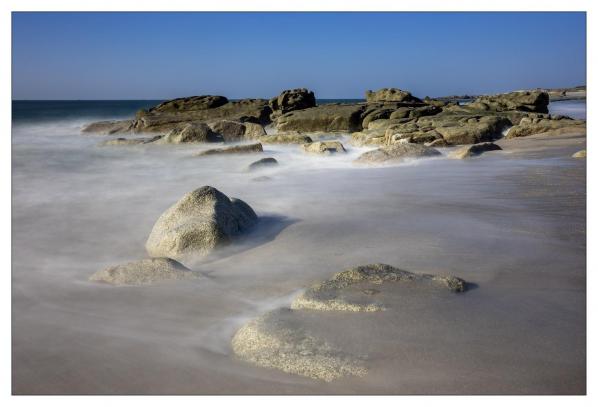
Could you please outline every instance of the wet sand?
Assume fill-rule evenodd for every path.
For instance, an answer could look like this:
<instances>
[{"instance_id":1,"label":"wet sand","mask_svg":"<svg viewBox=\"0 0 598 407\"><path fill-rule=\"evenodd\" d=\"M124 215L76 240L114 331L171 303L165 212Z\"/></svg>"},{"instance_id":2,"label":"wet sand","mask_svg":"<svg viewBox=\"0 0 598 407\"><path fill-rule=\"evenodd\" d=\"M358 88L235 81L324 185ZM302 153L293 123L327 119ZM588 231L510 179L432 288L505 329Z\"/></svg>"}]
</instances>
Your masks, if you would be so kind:
<instances>
[{"instance_id":1,"label":"wet sand","mask_svg":"<svg viewBox=\"0 0 598 407\"><path fill-rule=\"evenodd\" d=\"M47 141L33 128L13 137L13 310L13 393L20 394L579 394L585 393L586 299L585 161L569 157L585 147L585 136L535 136L497 142L505 149L470 160L430 159L392 167L358 168L350 163L363 149L352 148L347 156L317 157L304 155L294 146L266 146L266 156L274 156L282 165L256 174L244 170L256 157L188 158L195 148L164 146L96 148L101 138L70 133ZM306 315L304 322L335 346L367 357L368 373L365 377L348 377L327 383L247 364L233 356L229 340L245 321L275 307L288 306L299 290L346 268L380 261L409 271L458 276L476 285L465 294L420 296L407 293L385 294L393 307L387 312L362 314ZM87 281L100 268L144 257L144 243L157 217L185 193L205 184L249 203L263 219L260 226L243 242L189 265L207 278L141 287L114 287Z\"/></svg>"}]
</instances>

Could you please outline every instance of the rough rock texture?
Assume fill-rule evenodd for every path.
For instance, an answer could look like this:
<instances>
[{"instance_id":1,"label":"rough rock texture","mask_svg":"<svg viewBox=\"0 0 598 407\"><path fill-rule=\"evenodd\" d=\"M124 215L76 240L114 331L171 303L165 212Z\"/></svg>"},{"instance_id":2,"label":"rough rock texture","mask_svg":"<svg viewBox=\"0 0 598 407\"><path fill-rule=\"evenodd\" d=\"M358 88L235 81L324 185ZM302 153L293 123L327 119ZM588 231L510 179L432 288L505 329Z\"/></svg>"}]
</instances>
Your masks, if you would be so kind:
<instances>
[{"instance_id":1,"label":"rough rock texture","mask_svg":"<svg viewBox=\"0 0 598 407\"><path fill-rule=\"evenodd\" d=\"M304 151L310 153L325 154L338 153L342 153L346 152L345 148L340 141L319 141L321 142L316 142L305 144L302 147Z\"/></svg>"},{"instance_id":2,"label":"rough rock texture","mask_svg":"<svg viewBox=\"0 0 598 407\"><path fill-rule=\"evenodd\" d=\"M362 130L361 120L361 116L365 108L365 105L355 104L328 104L302 110L298 110L287 113L279 117L276 122L276 126L279 131L318 132L352 132Z\"/></svg>"},{"instance_id":3,"label":"rough rock texture","mask_svg":"<svg viewBox=\"0 0 598 407\"><path fill-rule=\"evenodd\" d=\"M266 158L261 159L254 162L249 165L248 170L252 171L267 167L277 166L278 165L278 161L274 158L270 157L266 157Z\"/></svg>"},{"instance_id":4,"label":"rough rock texture","mask_svg":"<svg viewBox=\"0 0 598 407\"><path fill-rule=\"evenodd\" d=\"M245 123L227 120L222 120L209 125L212 131L220 135L225 142L230 142L255 139L267 134L266 133L262 125L255 123Z\"/></svg>"},{"instance_id":5,"label":"rough rock texture","mask_svg":"<svg viewBox=\"0 0 598 407\"><path fill-rule=\"evenodd\" d=\"M561 133L572 132L586 132L586 122L583 120L576 120L560 117L556 119L548 118L522 118L518 125L511 127L507 133L506 138L510 138L523 137L535 134L557 131Z\"/></svg>"},{"instance_id":6,"label":"rough rock texture","mask_svg":"<svg viewBox=\"0 0 598 407\"><path fill-rule=\"evenodd\" d=\"M572 155L573 158L586 158L587 154L586 150L580 150Z\"/></svg>"},{"instance_id":7,"label":"rough rock texture","mask_svg":"<svg viewBox=\"0 0 598 407\"><path fill-rule=\"evenodd\" d=\"M302 144L309 143L313 142L312 138L308 136L298 133L278 133L276 134L263 136L259 138L260 142L267 144Z\"/></svg>"},{"instance_id":8,"label":"rough rock texture","mask_svg":"<svg viewBox=\"0 0 598 407\"><path fill-rule=\"evenodd\" d=\"M304 88L299 89L285 90L277 97L270 99L269 104L273 111L283 114L291 111L304 109L317 106L314 92Z\"/></svg>"},{"instance_id":9,"label":"rough rock texture","mask_svg":"<svg viewBox=\"0 0 598 407\"><path fill-rule=\"evenodd\" d=\"M148 113L159 112L184 112L200 110L204 110L216 108L228 103L228 99L223 96L204 95L202 96L195 96L175 99L164 102L148 110Z\"/></svg>"},{"instance_id":10,"label":"rough rock texture","mask_svg":"<svg viewBox=\"0 0 598 407\"><path fill-rule=\"evenodd\" d=\"M334 349L326 342L315 337L292 319L294 311L286 309L277 309L251 321L237 331L232 340L232 348L237 357L245 361L267 368L278 369L288 373L296 374L328 382L349 375L364 376L367 372L361 360Z\"/></svg>"},{"instance_id":11,"label":"rough rock texture","mask_svg":"<svg viewBox=\"0 0 598 407\"><path fill-rule=\"evenodd\" d=\"M466 107L470 109L481 110L510 111L514 110L541 113L548 113L549 96L548 93L541 91L520 91L496 95L482 96L478 98Z\"/></svg>"},{"instance_id":12,"label":"rough rock texture","mask_svg":"<svg viewBox=\"0 0 598 407\"><path fill-rule=\"evenodd\" d=\"M370 312L383 310L384 306L380 303L372 302L365 298L351 299L347 294L348 289L354 285L366 283L377 285L392 283L428 285L449 290L453 292L463 292L466 288L465 282L457 277L449 276L439 276L427 274L416 274L384 264L370 264L349 269L334 275L332 279L323 281L312 286L294 300L291 306L292 309L306 309L330 311ZM365 292L366 296L371 293ZM363 291L363 287L359 288Z\"/></svg>"},{"instance_id":13,"label":"rough rock texture","mask_svg":"<svg viewBox=\"0 0 598 407\"><path fill-rule=\"evenodd\" d=\"M117 146L132 145L147 144L155 142L160 140L164 136L159 136L152 137L132 138L120 138L109 140L104 141L98 144L98 146Z\"/></svg>"},{"instance_id":14,"label":"rough rock texture","mask_svg":"<svg viewBox=\"0 0 598 407\"><path fill-rule=\"evenodd\" d=\"M467 146L461 147L450 155L451 158L459 159L463 159L479 155L487 151L503 150L500 146L490 142L483 143Z\"/></svg>"},{"instance_id":15,"label":"rough rock texture","mask_svg":"<svg viewBox=\"0 0 598 407\"><path fill-rule=\"evenodd\" d=\"M146 243L146 248L151 257L167 257L179 260L188 255L206 255L218 246L230 243L233 238L249 230L258 220L257 216L250 206L241 200L234 198L230 199L218 190L210 186L205 186L187 194L162 214L155 224Z\"/></svg>"},{"instance_id":16,"label":"rough rock texture","mask_svg":"<svg viewBox=\"0 0 598 407\"><path fill-rule=\"evenodd\" d=\"M134 131L134 120L123 120L121 121L103 121L91 123L85 126L82 130L82 132L87 133L110 134L121 133L126 133Z\"/></svg>"},{"instance_id":17,"label":"rough rock texture","mask_svg":"<svg viewBox=\"0 0 598 407\"><path fill-rule=\"evenodd\" d=\"M143 285L166 280L175 280L200 278L200 275L190 270L178 262L169 258L150 258L108 268L97 272L90 277L91 281L103 282L115 285Z\"/></svg>"},{"instance_id":18,"label":"rough rock texture","mask_svg":"<svg viewBox=\"0 0 598 407\"><path fill-rule=\"evenodd\" d=\"M254 144L246 144L214 149L205 150L198 153L193 154L193 156L197 157L213 155L234 154L238 154L259 153L263 152L263 147L261 143L256 143Z\"/></svg>"},{"instance_id":19,"label":"rough rock texture","mask_svg":"<svg viewBox=\"0 0 598 407\"><path fill-rule=\"evenodd\" d=\"M159 143L172 144L192 143L215 142L220 142L224 140L220 135L212 131L212 129L205 123L200 122L198 123L190 123L179 125L172 129L169 133L159 140Z\"/></svg>"},{"instance_id":20,"label":"rough rock texture","mask_svg":"<svg viewBox=\"0 0 598 407\"><path fill-rule=\"evenodd\" d=\"M377 102L421 102L421 100L413 96L410 92L395 88L384 88L377 91L373 91L369 90L365 92L366 99L368 103Z\"/></svg>"},{"instance_id":21,"label":"rough rock texture","mask_svg":"<svg viewBox=\"0 0 598 407\"><path fill-rule=\"evenodd\" d=\"M354 161L358 163L369 164L400 162L407 159L411 159L438 156L442 154L439 151L433 148L418 144L408 143L397 143L390 146L383 147L363 153Z\"/></svg>"}]
</instances>

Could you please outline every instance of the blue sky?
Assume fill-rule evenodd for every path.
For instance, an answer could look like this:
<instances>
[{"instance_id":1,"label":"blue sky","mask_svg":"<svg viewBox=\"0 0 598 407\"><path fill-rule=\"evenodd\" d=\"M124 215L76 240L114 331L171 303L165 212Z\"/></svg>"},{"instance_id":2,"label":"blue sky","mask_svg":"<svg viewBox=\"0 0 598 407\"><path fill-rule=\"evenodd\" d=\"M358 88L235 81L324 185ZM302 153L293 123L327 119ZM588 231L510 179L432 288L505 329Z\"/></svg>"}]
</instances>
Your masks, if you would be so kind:
<instances>
[{"instance_id":1,"label":"blue sky","mask_svg":"<svg viewBox=\"0 0 598 407\"><path fill-rule=\"evenodd\" d=\"M200 94L220 94L232 98L274 96L284 89L302 87L313 89L319 98L361 98L367 88L395 87L410 90L417 96L497 92L536 87L564 87L585 84L586 70L586 13L12 13L12 99L161 99Z\"/></svg>"}]
</instances>

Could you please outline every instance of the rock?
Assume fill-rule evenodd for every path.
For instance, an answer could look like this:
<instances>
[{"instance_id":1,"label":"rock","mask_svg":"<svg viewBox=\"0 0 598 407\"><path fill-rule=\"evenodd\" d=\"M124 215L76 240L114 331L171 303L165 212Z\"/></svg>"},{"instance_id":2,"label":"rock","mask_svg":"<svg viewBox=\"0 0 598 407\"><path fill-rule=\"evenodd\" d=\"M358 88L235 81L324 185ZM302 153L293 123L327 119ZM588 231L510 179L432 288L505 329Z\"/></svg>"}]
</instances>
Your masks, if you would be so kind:
<instances>
[{"instance_id":1,"label":"rock","mask_svg":"<svg viewBox=\"0 0 598 407\"><path fill-rule=\"evenodd\" d=\"M306 109L293 111L285 114L281 116L277 119L276 126L279 131L316 132L353 132L362 130L361 120L361 116L365 108L365 105L351 104L342 105L340 104L328 104Z\"/></svg>"},{"instance_id":2,"label":"rock","mask_svg":"<svg viewBox=\"0 0 598 407\"><path fill-rule=\"evenodd\" d=\"M363 129L368 129L371 122L382 119L386 119L390 118L395 110L394 108L389 108L382 107L378 108L367 110L363 113L362 126Z\"/></svg>"},{"instance_id":3,"label":"rock","mask_svg":"<svg viewBox=\"0 0 598 407\"><path fill-rule=\"evenodd\" d=\"M502 130L510 124L508 119L497 116L485 116L481 117L461 118L457 125L451 126L439 126L434 129L441 134L442 138L449 144L453 145L462 144L473 144L485 141L492 141L502 136Z\"/></svg>"},{"instance_id":4,"label":"rock","mask_svg":"<svg viewBox=\"0 0 598 407\"><path fill-rule=\"evenodd\" d=\"M420 158L438 156L442 154L439 151L433 148L418 144L408 143L397 143L390 146L383 147L370 151L364 153L357 158L354 162L361 163L376 163L399 162L409 159L413 159Z\"/></svg>"},{"instance_id":5,"label":"rock","mask_svg":"<svg viewBox=\"0 0 598 407\"><path fill-rule=\"evenodd\" d=\"M313 141L311 137L298 133L278 133L276 134L263 136L259 138L260 142L264 144L301 144L310 143Z\"/></svg>"},{"instance_id":6,"label":"rock","mask_svg":"<svg viewBox=\"0 0 598 407\"><path fill-rule=\"evenodd\" d=\"M385 134L386 130L383 128L375 128L373 129L363 130L360 132L356 132L351 134L351 144L355 146L363 146L380 144L384 144L385 138Z\"/></svg>"},{"instance_id":7,"label":"rock","mask_svg":"<svg viewBox=\"0 0 598 407\"><path fill-rule=\"evenodd\" d=\"M110 134L121 133L127 133L133 131L134 127L134 120L123 120L121 121L105 121L95 122L85 126L82 130L82 132L87 133Z\"/></svg>"},{"instance_id":8,"label":"rock","mask_svg":"<svg viewBox=\"0 0 598 407\"><path fill-rule=\"evenodd\" d=\"M305 152L321 154L342 153L347 152L341 142L337 141L319 141L321 142L316 142L305 144L302 147Z\"/></svg>"},{"instance_id":9,"label":"rock","mask_svg":"<svg viewBox=\"0 0 598 407\"><path fill-rule=\"evenodd\" d=\"M99 146L115 146L132 145L147 144L155 142L163 138L164 137L160 135L154 137L132 138L119 138L105 141L99 144Z\"/></svg>"},{"instance_id":10,"label":"rock","mask_svg":"<svg viewBox=\"0 0 598 407\"><path fill-rule=\"evenodd\" d=\"M335 349L323 340L316 338L297 321L293 317L294 311L282 308L270 312L249 322L237 331L232 340L232 349L236 356L243 360L266 368L277 369L282 371L328 382L348 375L363 376L367 373L362 361Z\"/></svg>"},{"instance_id":11,"label":"rock","mask_svg":"<svg viewBox=\"0 0 598 407\"><path fill-rule=\"evenodd\" d=\"M277 97L271 99L269 103L273 111L277 111L283 114L292 111L310 108L316 106L316 101L314 93L304 88L299 89L285 90Z\"/></svg>"},{"instance_id":12,"label":"rock","mask_svg":"<svg viewBox=\"0 0 598 407\"><path fill-rule=\"evenodd\" d=\"M480 155L484 152L489 151L502 150L502 147L490 142L486 142L488 143L484 143L467 146L460 148L452 153L449 158L462 159Z\"/></svg>"},{"instance_id":13,"label":"rock","mask_svg":"<svg viewBox=\"0 0 598 407\"><path fill-rule=\"evenodd\" d=\"M518 125L511 127L505 137L508 139L527 136L535 134L550 132L561 134L565 133L580 132L586 133L586 122L583 120L575 120L567 118L558 119L546 118L522 118Z\"/></svg>"},{"instance_id":14,"label":"rock","mask_svg":"<svg viewBox=\"0 0 598 407\"><path fill-rule=\"evenodd\" d=\"M167 257L180 260L190 255L206 255L219 246L228 244L236 237L248 231L258 220L257 216L250 206L241 200L234 198L230 199L218 190L210 186L204 186L184 196L161 215L155 224L146 243L147 252L153 257Z\"/></svg>"},{"instance_id":15,"label":"rock","mask_svg":"<svg viewBox=\"0 0 598 407\"><path fill-rule=\"evenodd\" d=\"M586 158L587 152L586 154L586 150L580 150L572 155L573 158Z\"/></svg>"},{"instance_id":16,"label":"rock","mask_svg":"<svg viewBox=\"0 0 598 407\"><path fill-rule=\"evenodd\" d=\"M226 120L222 120L209 125L212 131L220 135L225 142L231 142L255 139L267 134L261 124L253 123L245 123Z\"/></svg>"},{"instance_id":17,"label":"rock","mask_svg":"<svg viewBox=\"0 0 598 407\"><path fill-rule=\"evenodd\" d=\"M413 97L411 93L397 88L384 88L374 92L370 90L366 91L366 99L368 103L377 102L421 102L421 100L415 97Z\"/></svg>"},{"instance_id":18,"label":"rock","mask_svg":"<svg viewBox=\"0 0 598 407\"><path fill-rule=\"evenodd\" d=\"M251 171L267 167L277 166L278 165L278 161L274 158L270 157L267 157L254 162L249 165L248 170Z\"/></svg>"},{"instance_id":19,"label":"rock","mask_svg":"<svg viewBox=\"0 0 598 407\"><path fill-rule=\"evenodd\" d=\"M228 99L226 97L222 96L202 95L204 96L195 96L175 99L164 102L150 109L146 112L148 114L160 112L160 113L185 112L211 109L219 107L228 103Z\"/></svg>"},{"instance_id":20,"label":"rock","mask_svg":"<svg viewBox=\"0 0 598 407\"><path fill-rule=\"evenodd\" d=\"M396 119L411 118L417 118L419 117L435 115L441 112L442 110L441 108L434 106L423 106L419 107L401 107L394 111L389 117L392 120Z\"/></svg>"},{"instance_id":21,"label":"rock","mask_svg":"<svg viewBox=\"0 0 598 407\"><path fill-rule=\"evenodd\" d=\"M439 276L427 274L417 274L406 271L384 264L372 264L349 269L336 274L330 279L313 285L300 295L292 302L291 309L306 309L324 311L336 311L369 312L384 310L384 305L374 302L363 296L364 284L380 285L390 283L396 283L421 286L425 285L434 288L446 289L453 292L463 292L466 288L466 283L457 277L449 276Z\"/></svg>"},{"instance_id":22,"label":"rock","mask_svg":"<svg viewBox=\"0 0 598 407\"><path fill-rule=\"evenodd\" d=\"M435 140L430 142L424 143L425 146L432 147L444 147L448 146L448 143L442 138L438 138L440 139L435 139Z\"/></svg>"},{"instance_id":23,"label":"rock","mask_svg":"<svg viewBox=\"0 0 598 407\"><path fill-rule=\"evenodd\" d=\"M176 280L200 278L200 274L190 270L178 262L169 258L165 258L161 257L141 260L111 267L97 272L90 277L91 281L103 282L115 285L143 285L166 280Z\"/></svg>"},{"instance_id":24,"label":"rock","mask_svg":"<svg viewBox=\"0 0 598 407\"><path fill-rule=\"evenodd\" d=\"M192 143L215 142L222 142L223 138L212 130L207 124L201 122L199 123L189 123L178 126L173 129L158 142L162 143L173 144Z\"/></svg>"},{"instance_id":25,"label":"rock","mask_svg":"<svg viewBox=\"0 0 598 407\"><path fill-rule=\"evenodd\" d=\"M477 97L474 102L466 106L468 109L477 110L508 111L516 110L521 111L543 113L548 113L549 96L548 93L541 91L519 91L509 93Z\"/></svg>"},{"instance_id":26,"label":"rock","mask_svg":"<svg viewBox=\"0 0 598 407\"><path fill-rule=\"evenodd\" d=\"M239 145L228 147L212 149L202 151L198 153L193 154L194 157L208 156L211 155L234 154L238 154L259 153L263 152L263 148L261 143L256 143L254 144L247 144Z\"/></svg>"}]
</instances>

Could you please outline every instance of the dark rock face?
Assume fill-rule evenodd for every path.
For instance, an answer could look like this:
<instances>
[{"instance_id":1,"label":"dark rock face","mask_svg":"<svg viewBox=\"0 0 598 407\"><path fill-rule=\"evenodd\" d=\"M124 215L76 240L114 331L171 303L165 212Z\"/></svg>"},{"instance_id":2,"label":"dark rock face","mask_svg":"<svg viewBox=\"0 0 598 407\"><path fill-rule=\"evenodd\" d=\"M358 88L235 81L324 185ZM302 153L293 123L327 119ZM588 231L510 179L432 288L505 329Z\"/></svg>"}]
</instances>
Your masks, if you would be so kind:
<instances>
[{"instance_id":1,"label":"dark rock face","mask_svg":"<svg viewBox=\"0 0 598 407\"><path fill-rule=\"evenodd\" d=\"M174 128L158 142L162 143L177 144L187 143L216 142L223 141L222 137L212 131L209 126L202 122L196 123L190 123L179 125Z\"/></svg>"},{"instance_id":2,"label":"dark rock face","mask_svg":"<svg viewBox=\"0 0 598 407\"><path fill-rule=\"evenodd\" d=\"M285 90L277 97L271 99L269 103L273 111L278 111L282 114L292 111L297 110L305 109L316 106L316 100L313 91L303 88L298 89Z\"/></svg>"},{"instance_id":3,"label":"dark rock face","mask_svg":"<svg viewBox=\"0 0 598 407\"><path fill-rule=\"evenodd\" d=\"M185 112L199 110L204 110L216 108L228 103L228 99L223 96L218 96L207 95L203 96L195 96L175 99L164 102L148 110L148 113L156 113L161 112L161 113Z\"/></svg>"},{"instance_id":4,"label":"dark rock face","mask_svg":"<svg viewBox=\"0 0 598 407\"><path fill-rule=\"evenodd\" d=\"M155 224L146 243L146 249L151 257L164 257L180 260L189 255L206 255L218 246L230 243L233 238L248 231L258 220L257 216L250 206L242 200L228 197L224 194L211 186L205 186L187 194L162 214Z\"/></svg>"},{"instance_id":5,"label":"dark rock face","mask_svg":"<svg viewBox=\"0 0 598 407\"><path fill-rule=\"evenodd\" d=\"M280 131L317 132L352 132L361 130L361 116L365 108L365 105L353 104L331 104L329 105L323 105L302 110L298 110L287 113L278 118L276 127Z\"/></svg>"},{"instance_id":6,"label":"dark rock face","mask_svg":"<svg viewBox=\"0 0 598 407\"><path fill-rule=\"evenodd\" d=\"M245 122L245 123L227 120L223 120L210 124L210 127L213 131L221 136L225 142L230 142L255 139L267 134L261 124Z\"/></svg>"},{"instance_id":7,"label":"dark rock face","mask_svg":"<svg viewBox=\"0 0 598 407\"><path fill-rule=\"evenodd\" d=\"M485 152L490 151L502 150L502 147L490 142L486 142L488 143L483 143L467 146L460 148L451 154L451 158L461 159L465 159L471 157L480 155Z\"/></svg>"},{"instance_id":8,"label":"dark rock face","mask_svg":"<svg viewBox=\"0 0 598 407\"><path fill-rule=\"evenodd\" d=\"M195 157L214 155L235 154L259 153L263 152L263 147L261 143L257 143L251 144L240 145L222 148L211 149L207 150L194 154Z\"/></svg>"},{"instance_id":9,"label":"dark rock face","mask_svg":"<svg viewBox=\"0 0 598 407\"><path fill-rule=\"evenodd\" d=\"M270 157L267 157L254 162L249 165L248 170L251 171L257 170L262 168L269 167L277 166L278 165L278 161L274 158Z\"/></svg>"}]
</instances>

